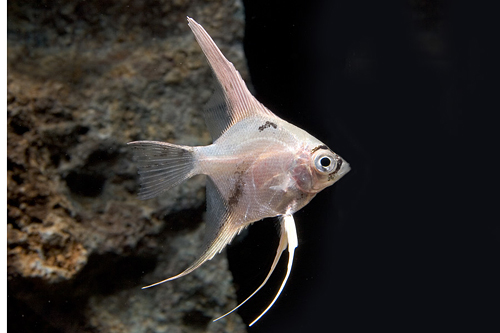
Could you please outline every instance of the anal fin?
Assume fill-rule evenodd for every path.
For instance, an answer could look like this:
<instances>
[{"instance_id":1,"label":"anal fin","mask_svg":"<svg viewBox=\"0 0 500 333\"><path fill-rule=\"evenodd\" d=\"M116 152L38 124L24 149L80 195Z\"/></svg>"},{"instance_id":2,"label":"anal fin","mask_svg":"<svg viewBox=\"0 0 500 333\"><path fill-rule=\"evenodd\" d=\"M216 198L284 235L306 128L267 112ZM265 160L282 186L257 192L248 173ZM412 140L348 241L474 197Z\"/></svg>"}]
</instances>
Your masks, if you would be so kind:
<instances>
[{"instance_id":1,"label":"anal fin","mask_svg":"<svg viewBox=\"0 0 500 333\"><path fill-rule=\"evenodd\" d=\"M192 272L198 268L207 261L212 259L215 255L221 252L225 247L240 231L239 229L234 230L234 228L224 228L219 231L216 239L214 239L198 259L184 271L176 275L166 279L147 286L140 288L142 289L146 289L187 275Z\"/></svg>"},{"instance_id":2,"label":"anal fin","mask_svg":"<svg viewBox=\"0 0 500 333\"><path fill-rule=\"evenodd\" d=\"M205 241L205 249L202 254L194 263L181 273L153 284L143 287L142 289L149 288L184 276L194 271L207 261L212 259L215 255L221 252L232 239L247 226L235 223L234 218L231 213L224 200L211 178L207 176L207 207Z\"/></svg>"}]
</instances>

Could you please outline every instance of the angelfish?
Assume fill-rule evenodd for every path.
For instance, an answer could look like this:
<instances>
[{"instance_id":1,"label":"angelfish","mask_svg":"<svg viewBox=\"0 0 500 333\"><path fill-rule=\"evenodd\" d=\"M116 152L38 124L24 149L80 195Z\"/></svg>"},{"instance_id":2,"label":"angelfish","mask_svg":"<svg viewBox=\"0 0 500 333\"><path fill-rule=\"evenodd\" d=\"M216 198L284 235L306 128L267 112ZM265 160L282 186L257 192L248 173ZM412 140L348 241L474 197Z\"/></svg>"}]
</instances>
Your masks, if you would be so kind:
<instances>
[{"instance_id":1,"label":"angelfish","mask_svg":"<svg viewBox=\"0 0 500 333\"><path fill-rule=\"evenodd\" d=\"M147 288L185 276L222 251L237 234L254 222L270 217L278 217L280 221L280 239L277 251L269 272L262 284L241 304L215 321L236 310L265 285L275 268L284 250L288 248L288 263L286 275L276 295L270 304L250 325L251 326L269 310L282 292L290 273L295 249L298 243L293 214L307 204L320 191L336 182L351 169L347 162L310 134L278 117L258 101L249 91L241 76L232 63L226 59L204 28L189 16L187 21L210 65L217 80L218 88L204 111L205 121L214 142L207 146L187 146L155 141L137 141L128 143L133 149L138 166L141 187L139 193L139 199L150 199L198 174L206 174L206 198L207 204L205 246L201 256L189 267L179 274L143 288Z\"/></svg>"}]
</instances>

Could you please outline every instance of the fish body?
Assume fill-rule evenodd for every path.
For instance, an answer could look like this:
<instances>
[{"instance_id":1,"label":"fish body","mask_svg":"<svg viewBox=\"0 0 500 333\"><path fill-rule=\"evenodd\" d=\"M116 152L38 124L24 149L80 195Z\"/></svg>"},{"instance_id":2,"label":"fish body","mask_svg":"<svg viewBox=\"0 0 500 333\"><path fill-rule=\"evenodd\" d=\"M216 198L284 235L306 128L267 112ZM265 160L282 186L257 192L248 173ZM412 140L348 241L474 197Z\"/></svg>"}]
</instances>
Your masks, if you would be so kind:
<instances>
[{"instance_id":1,"label":"fish body","mask_svg":"<svg viewBox=\"0 0 500 333\"><path fill-rule=\"evenodd\" d=\"M318 192L334 183L350 170L349 164L312 135L278 117L253 97L236 69L222 54L203 27L188 17L188 23L208 60L218 82L218 89L205 110L205 121L214 141L211 145L194 147L155 141L137 141L129 143L134 150L139 170L141 186L139 197L145 200L154 197L197 174L207 175L207 214L205 242L205 249L200 257L186 270L175 276L146 287L146 288L181 277L191 272L218 253L242 230L254 222L270 217L279 217L281 222L280 243L269 274L259 288L242 303L237 308L255 294L267 281L274 269L283 251L288 247L289 253L289 263L286 276L274 300L255 322L270 308L281 292L289 275L297 242L293 213L305 206Z\"/></svg>"},{"instance_id":2,"label":"fish body","mask_svg":"<svg viewBox=\"0 0 500 333\"><path fill-rule=\"evenodd\" d=\"M231 208L232 213L237 217L235 222L239 225L244 226L267 217L272 217L288 213L292 214L308 203L328 182L320 184L315 180L316 173L310 170L310 152L316 147L322 145L300 129L280 119L272 119L272 117L253 117L238 122L225 132L214 144L196 149L196 156L199 163L197 173L208 175L215 183L222 196Z\"/></svg>"}]
</instances>

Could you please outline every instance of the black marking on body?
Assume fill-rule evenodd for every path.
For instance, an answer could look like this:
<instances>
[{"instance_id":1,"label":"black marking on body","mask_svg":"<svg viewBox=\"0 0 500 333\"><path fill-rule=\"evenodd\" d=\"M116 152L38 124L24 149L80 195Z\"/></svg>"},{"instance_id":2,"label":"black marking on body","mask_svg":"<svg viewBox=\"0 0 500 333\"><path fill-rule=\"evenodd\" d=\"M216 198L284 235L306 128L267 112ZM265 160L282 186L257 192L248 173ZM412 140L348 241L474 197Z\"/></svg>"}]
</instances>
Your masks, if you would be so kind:
<instances>
[{"instance_id":1,"label":"black marking on body","mask_svg":"<svg viewBox=\"0 0 500 333\"><path fill-rule=\"evenodd\" d=\"M260 133L261 132L265 129L271 127L273 127L275 130L277 127L278 126L274 123L269 121L266 121L265 124L261 125L258 129Z\"/></svg>"},{"instance_id":2,"label":"black marking on body","mask_svg":"<svg viewBox=\"0 0 500 333\"><path fill-rule=\"evenodd\" d=\"M242 178L243 174L243 172L238 172L238 171L234 174L238 176L235 183L228 200L228 206L233 207L237 205L243 193L245 183Z\"/></svg>"},{"instance_id":3,"label":"black marking on body","mask_svg":"<svg viewBox=\"0 0 500 333\"><path fill-rule=\"evenodd\" d=\"M317 150L322 149L330 149L325 145L321 145L319 146L318 146L312 149L311 153L315 153Z\"/></svg>"}]
</instances>

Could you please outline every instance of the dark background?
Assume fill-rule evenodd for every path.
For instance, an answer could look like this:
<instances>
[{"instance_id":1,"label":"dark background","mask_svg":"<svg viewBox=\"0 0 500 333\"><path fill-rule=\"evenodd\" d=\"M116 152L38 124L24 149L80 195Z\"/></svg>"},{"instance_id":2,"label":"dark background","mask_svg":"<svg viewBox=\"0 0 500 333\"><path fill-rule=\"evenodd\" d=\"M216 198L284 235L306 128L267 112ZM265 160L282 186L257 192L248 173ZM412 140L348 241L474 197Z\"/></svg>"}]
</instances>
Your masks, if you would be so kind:
<instances>
[{"instance_id":1,"label":"dark background","mask_svg":"<svg viewBox=\"0 0 500 333\"><path fill-rule=\"evenodd\" d=\"M321 140L350 163L352 170L336 184L320 193L309 205L295 214L299 240L292 272L284 292L272 308L249 332L500 332L499 279L500 228L498 222L498 133L498 76L494 69L498 62L498 11L477 1L337 1L333 0L283 1L245 0L246 24L245 50L256 97L279 116L301 127ZM265 220L250 227L246 236L234 241L227 252L240 301L246 298L265 278L274 256L278 242L275 221ZM286 259L282 263L264 289L238 311L247 323L255 319L274 297L285 271ZM18 325L43 330L45 319L28 312L30 318ZM8 303L12 318L24 317L25 305ZM9 329L18 324L9 318ZM123 261L136 268L137 262Z\"/></svg>"},{"instance_id":2,"label":"dark background","mask_svg":"<svg viewBox=\"0 0 500 333\"><path fill-rule=\"evenodd\" d=\"M492 172L498 167L497 114L498 77L493 74L492 66L497 60L494 10L471 3L435 1L310 1L276 2L247 0L245 50L256 97L278 115L313 134L350 163L353 170L334 186L325 190L295 216L300 241L291 276L282 295L272 309L249 332L325 332L498 331L500 311L497 291L500 235L497 212L498 196ZM277 247L276 225L271 219L253 224L245 239L230 246L229 257L240 301L246 298L266 276ZM282 261L268 285L239 311L248 324L268 305L285 274L286 260Z\"/></svg>"}]
</instances>

